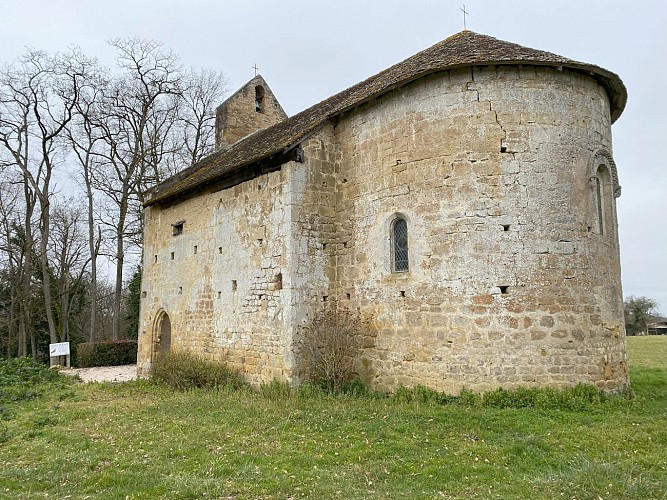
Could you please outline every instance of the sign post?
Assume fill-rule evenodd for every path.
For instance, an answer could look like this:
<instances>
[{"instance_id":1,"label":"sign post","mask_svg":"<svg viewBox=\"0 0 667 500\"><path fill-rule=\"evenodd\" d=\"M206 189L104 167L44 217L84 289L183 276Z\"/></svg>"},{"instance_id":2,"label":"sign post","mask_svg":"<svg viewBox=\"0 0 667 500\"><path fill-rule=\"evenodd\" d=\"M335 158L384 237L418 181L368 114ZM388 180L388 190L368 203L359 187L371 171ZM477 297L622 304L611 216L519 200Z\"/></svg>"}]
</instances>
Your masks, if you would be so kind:
<instances>
[{"instance_id":1,"label":"sign post","mask_svg":"<svg viewBox=\"0 0 667 500\"><path fill-rule=\"evenodd\" d=\"M60 343L54 343L49 345L50 359L50 366L58 365L62 365L60 357L64 356L66 357L65 364L66 368L70 368L70 342L62 342Z\"/></svg>"}]
</instances>

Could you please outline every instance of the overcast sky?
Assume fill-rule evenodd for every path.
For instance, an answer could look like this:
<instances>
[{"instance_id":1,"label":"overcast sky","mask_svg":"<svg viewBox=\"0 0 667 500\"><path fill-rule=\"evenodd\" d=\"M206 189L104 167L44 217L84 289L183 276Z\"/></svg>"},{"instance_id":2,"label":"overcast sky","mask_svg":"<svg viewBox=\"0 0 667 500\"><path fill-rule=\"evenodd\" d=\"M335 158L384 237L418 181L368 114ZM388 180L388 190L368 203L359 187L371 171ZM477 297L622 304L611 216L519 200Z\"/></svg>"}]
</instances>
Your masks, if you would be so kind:
<instances>
[{"instance_id":1,"label":"overcast sky","mask_svg":"<svg viewBox=\"0 0 667 500\"><path fill-rule=\"evenodd\" d=\"M185 1L155 0L0 0L0 61L7 62L22 54L26 46L55 52L75 44L107 65L113 66L113 54L104 41L116 37L136 37L158 40L179 54L184 65L214 69L226 73L232 92L254 76L254 63L290 116L463 29L462 2L445 0L373 1L237 0ZM663 0L640 1L583 0L466 0L467 29L603 67L620 75L630 93L626 110L613 127L614 154L623 190L618 205L624 295L644 296L658 300L662 314L667 315L667 170L663 152L667 144L667 2Z\"/></svg>"}]
</instances>

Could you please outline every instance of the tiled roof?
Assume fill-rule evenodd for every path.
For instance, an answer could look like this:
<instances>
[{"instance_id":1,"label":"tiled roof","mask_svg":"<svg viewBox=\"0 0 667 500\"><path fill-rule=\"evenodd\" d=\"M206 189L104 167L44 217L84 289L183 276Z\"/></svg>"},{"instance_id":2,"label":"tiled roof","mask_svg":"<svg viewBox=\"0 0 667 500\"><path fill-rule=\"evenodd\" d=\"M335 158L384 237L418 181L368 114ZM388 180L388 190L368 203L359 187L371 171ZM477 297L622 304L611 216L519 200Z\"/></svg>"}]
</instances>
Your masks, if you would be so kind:
<instances>
[{"instance_id":1,"label":"tiled roof","mask_svg":"<svg viewBox=\"0 0 667 500\"><path fill-rule=\"evenodd\" d=\"M371 77L271 127L258 131L239 141L229 148L214 153L150 190L145 205L151 205L190 191L254 163L285 152L296 145L328 119L409 82L434 72L476 65L495 65L526 64L568 68L585 72L597 80L606 90L610 98L612 123L621 115L626 103L628 93L618 75L597 66L575 61L552 53L529 48L470 31L462 31Z\"/></svg>"}]
</instances>

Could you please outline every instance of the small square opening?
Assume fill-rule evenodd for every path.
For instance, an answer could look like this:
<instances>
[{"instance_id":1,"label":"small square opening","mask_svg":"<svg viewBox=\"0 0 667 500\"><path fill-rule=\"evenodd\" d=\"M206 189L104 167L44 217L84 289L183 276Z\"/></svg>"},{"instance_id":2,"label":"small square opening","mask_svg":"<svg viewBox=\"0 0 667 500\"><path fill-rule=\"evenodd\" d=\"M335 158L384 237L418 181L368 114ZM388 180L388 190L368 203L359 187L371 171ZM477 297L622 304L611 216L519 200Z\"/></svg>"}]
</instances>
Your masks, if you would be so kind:
<instances>
[{"instance_id":1,"label":"small square opening","mask_svg":"<svg viewBox=\"0 0 667 500\"><path fill-rule=\"evenodd\" d=\"M184 225L184 221L180 221L173 224L172 225L172 232L173 236L177 236L183 233Z\"/></svg>"},{"instance_id":2,"label":"small square opening","mask_svg":"<svg viewBox=\"0 0 667 500\"><path fill-rule=\"evenodd\" d=\"M503 231L505 232L509 231L510 227L510 225L509 224L501 226L503 227Z\"/></svg>"},{"instance_id":3,"label":"small square opening","mask_svg":"<svg viewBox=\"0 0 667 500\"><path fill-rule=\"evenodd\" d=\"M499 286L499 287L501 294L507 294L509 291L509 286L507 285L502 285L504 286Z\"/></svg>"}]
</instances>

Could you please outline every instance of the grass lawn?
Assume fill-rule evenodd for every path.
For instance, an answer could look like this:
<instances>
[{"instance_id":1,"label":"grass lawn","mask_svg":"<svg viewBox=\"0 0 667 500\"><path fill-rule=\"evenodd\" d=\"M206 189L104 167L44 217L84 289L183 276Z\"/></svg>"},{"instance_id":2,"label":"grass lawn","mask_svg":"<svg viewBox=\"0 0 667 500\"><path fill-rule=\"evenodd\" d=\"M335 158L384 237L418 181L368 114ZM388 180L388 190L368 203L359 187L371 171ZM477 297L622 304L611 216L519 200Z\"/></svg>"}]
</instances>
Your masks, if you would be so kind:
<instances>
[{"instance_id":1,"label":"grass lawn","mask_svg":"<svg viewBox=\"0 0 667 500\"><path fill-rule=\"evenodd\" d=\"M285 395L279 390L256 392L176 392L144 382L113 384L81 384L57 389L40 398L13 404L0 413L0 498L301 498L499 498L636 499L667 498L667 337L637 337L628 339L634 400L615 398L578 410L525 408L515 409L480 408L368 396Z\"/></svg>"}]
</instances>

